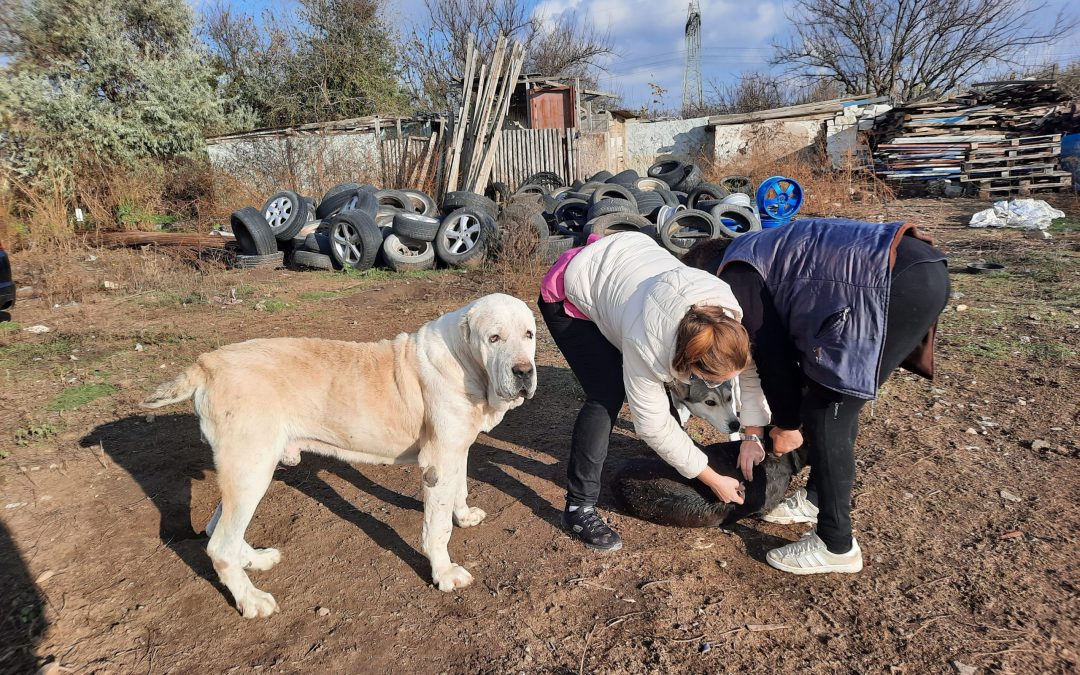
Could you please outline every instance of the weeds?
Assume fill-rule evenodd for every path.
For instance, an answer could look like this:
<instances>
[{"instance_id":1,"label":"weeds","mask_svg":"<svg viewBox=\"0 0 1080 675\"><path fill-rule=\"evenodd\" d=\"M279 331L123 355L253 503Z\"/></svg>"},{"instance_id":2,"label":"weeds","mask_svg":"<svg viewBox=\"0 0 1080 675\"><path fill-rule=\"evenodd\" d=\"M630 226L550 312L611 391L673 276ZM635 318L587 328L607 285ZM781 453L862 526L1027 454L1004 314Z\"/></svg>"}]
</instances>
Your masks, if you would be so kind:
<instances>
[{"instance_id":1,"label":"weeds","mask_svg":"<svg viewBox=\"0 0 1080 675\"><path fill-rule=\"evenodd\" d=\"M16 445L25 447L31 443L47 439L59 433L59 429L54 425L50 423L31 423L26 426L16 430L14 437Z\"/></svg>"},{"instance_id":2,"label":"weeds","mask_svg":"<svg viewBox=\"0 0 1080 675\"><path fill-rule=\"evenodd\" d=\"M24 366L33 361L53 358L70 355L74 348L73 340L62 337L40 342L22 342L0 348L0 362L12 366Z\"/></svg>"},{"instance_id":3,"label":"weeds","mask_svg":"<svg viewBox=\"0 0 1080 675\"><path fill-rule=\"evenodd\" d=\"M270 313L276 313L292 307L294 306L280 299L274 298L270 298L261 301L255 305L255 310Z\"/></svg>"},{"instance_id":4,"label":"weeds","mask_svg":"<svg viewBox=\"0 0 1080 675\"><path fill-rule=\"evenodd\" d=\"M309 291L301 293L297 298L301 301L316 301L328 299L333 299L338 297L340 293L339 291Z\"/></svg>"},{"instance_id":5,"label":"weeds","mask_svg":"<svg viewBox=\"0 0 1080 675\"><path fill-rule=\"evenodd\" d=\"M4 333L17 332L21 329L21 324L17 322L11 321L0 322L0 333Z\"/></svg>"},{"instance_id":6,"label":"weeds","mask_svg":"<svg viewBox=\"0 0 1080 675\"><path fill-rule=\"evenodd\" d=\"M49 409L56 412L63 412L82 407L96 400L116 393L117 389L114 385L106 383L88 383L67 388L49 404Z\"/></svg>"}]
</instances>

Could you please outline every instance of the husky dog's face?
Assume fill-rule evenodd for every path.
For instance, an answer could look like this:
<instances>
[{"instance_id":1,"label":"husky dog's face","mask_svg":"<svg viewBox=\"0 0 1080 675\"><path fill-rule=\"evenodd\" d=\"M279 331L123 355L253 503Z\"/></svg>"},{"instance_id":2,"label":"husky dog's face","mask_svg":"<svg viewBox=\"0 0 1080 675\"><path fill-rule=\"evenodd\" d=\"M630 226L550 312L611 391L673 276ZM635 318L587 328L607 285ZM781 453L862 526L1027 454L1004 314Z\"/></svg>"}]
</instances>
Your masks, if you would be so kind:
<instances>
[{"instance_id":1,"label":"husky dog's face","mask_svg":"<svg viewBox=\"0 0 1080 675\"><path fill-rule=\"evenodd\" d=\"M741 429L741 423L738 417L734 392L734 379L728 380L715 387L710 387L703 381L693 378L689 384L675 381L669 386L674 400L689 409L692 414L705 420L718 430L725 433L735 433Z\"/></svg>"}]
</instances>

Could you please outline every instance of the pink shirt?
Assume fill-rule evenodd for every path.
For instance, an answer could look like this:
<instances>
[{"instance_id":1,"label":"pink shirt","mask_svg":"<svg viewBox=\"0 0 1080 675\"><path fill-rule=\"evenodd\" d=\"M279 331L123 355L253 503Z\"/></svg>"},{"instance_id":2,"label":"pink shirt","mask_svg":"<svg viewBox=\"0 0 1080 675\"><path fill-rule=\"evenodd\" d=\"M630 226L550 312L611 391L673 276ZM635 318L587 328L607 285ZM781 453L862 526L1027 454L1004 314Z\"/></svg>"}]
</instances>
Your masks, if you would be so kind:
<instances>
[{"instance_id":1,"label":"pink shirt","mask_svg":"<svg viewBox=\"0 0 1080 675\"><path fill-rule=\"evenodd\" d=\"M566 297L564 279L566 269L572 259L583 250L584 246L569 249L561 255L545 275L541 283L541 298L546 302L563 302L564 311L571 317L584 320L591 320ZM600 235L592 234L587 239L586 246L600 239Z\"/></svg>"}]
</instances>

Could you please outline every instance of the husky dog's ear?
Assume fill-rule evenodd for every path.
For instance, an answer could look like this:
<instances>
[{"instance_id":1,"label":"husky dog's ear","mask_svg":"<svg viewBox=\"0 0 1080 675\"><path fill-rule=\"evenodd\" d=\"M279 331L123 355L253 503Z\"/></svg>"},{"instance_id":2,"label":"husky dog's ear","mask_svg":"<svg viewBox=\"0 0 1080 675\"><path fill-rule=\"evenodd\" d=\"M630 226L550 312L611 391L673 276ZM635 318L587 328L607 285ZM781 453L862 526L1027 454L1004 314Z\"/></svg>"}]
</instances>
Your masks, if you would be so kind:
<instances>
[{"instance_id":1,"label":"husky dog's ear","mask_svg":"<svg viewBox=\"0 0 1080 675\"><path fill-rule=\"evenodd\" d=\"M688 386L688 392L684 400L691 402L698 402L705 401L709 396L711 391L707 385L702 381L694 378Z\"/></svg>"},{"instance_id":2,"label":"husky dog's ear","mask_svg":"<svg viewBox=\"0 0 1080 675\"><path fill-rule=\"evenodd\" d=\"M669 385L669 391L671 396L675 402L681 402L687 400L689 393L689 385L674 378Z\"/></svg>"}]
</instances>

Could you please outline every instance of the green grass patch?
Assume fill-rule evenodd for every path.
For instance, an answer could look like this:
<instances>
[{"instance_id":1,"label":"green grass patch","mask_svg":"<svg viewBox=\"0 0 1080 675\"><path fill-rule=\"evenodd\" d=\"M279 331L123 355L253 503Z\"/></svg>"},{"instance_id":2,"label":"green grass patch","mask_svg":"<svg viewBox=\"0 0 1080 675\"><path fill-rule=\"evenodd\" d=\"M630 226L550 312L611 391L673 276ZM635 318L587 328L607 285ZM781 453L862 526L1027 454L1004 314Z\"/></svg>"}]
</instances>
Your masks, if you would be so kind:
<instances>
[{"instance_id":1,"label":"green grass patch","mask_svg":"<svg viewBox=\"0 0 1080 675\"><path fill-rule=\"evenodd\" d=\"M49 409L58 412L73 410L86 405L98 399L112 395L118 391L116 387L107 383L97 383L95 384L83 384L67 388L50 403Z\"/></svg>"},{"instance_id":2,"label":"green grass patch","mask_svg":"<svg viewBox=\"0 0 1080 675\"><path fill-rule=\"evenodd\" d=\"M0 323L0 331L5 333L10 332L16 332L21 329L21 325L17 322L9 321L4 322Z\"/></svg>"},{"instance_id":3,"label":"green grass patch","mask_svg":"<svg viewBox=\"0 0 1080 675\"><path fill-rule=\"evenodd\" d=\"M1048 229L1052 233L1059 233L1080 232L1080 217L1066 216L1068 217L1059 218L1052 221Z\"/></svg>"},{"instance_id":4,"label":"green grass patch","mask_svg":"<svg viewBox=\"0 0 1080 675\"><path fill-rule=\"evenodd\" d=\"M1000 339L992 338L981 339L981 340L960 346L959 349L982 359L1001 361L1007 360L1011 358L1014 351L1016 351L1015 345Z\"/></svg>"},{"instance_id":5,"label":"green grass patch","mask_svg":"<svg viewBox=\"0 0 1080 675\"><path fill-rule=\"evenodd\" d=\"M32 423L15 431L14 437L15 443L20 446L27 446L34 442L47 439L59 433L59 429L55 425L48 423Z\"/></svg>"},{"instance_id":6,"label":"green grass patch","mask_svg":"<svg viewBox=\"0 0 1080 675\"><path fill-rule=\"evenodd\" d=\"M1032 342L1021 345L1022 349L1032 358L1041 364L1048 365L1062 365L1076 356L1075 352L1067 346L1063 344L1052 342Z\"/></svg>"},{"instance_id":7,"label":"green grass patch","mask_svg":"<svg viewBox=\"0 0 1080 675\"><path fill-rule=\"evenodd\" d=\"M270 298L259 302L255 305L255 309L269 313L276 313L292 307L294 306L278 298Z\"/></svg>"},{"instance_id":8,"label":"green grass patch","mask_svg":"<svg viewBox=\"0 0 1080 675\"><path fill-rule=\"evenodd\" d=\"M37 359L42 360L69 355L75 347L71 339L60 337L39 342L23 342L0 348L0 361L13 365L25 365Z\"/></svg>"},{"instance_id":9,"label":"green grass patch","mask_svg":"<svg viewBox=\"0 0 1080 675\"><path fill-rule=\"evenodd\" d=\"M140 298L138 302L143 306L148 307L167 307L206 304L207 299L203 294L197 291L186 292L172 291L161 291Z\"/></svg>"}]
</instances>

